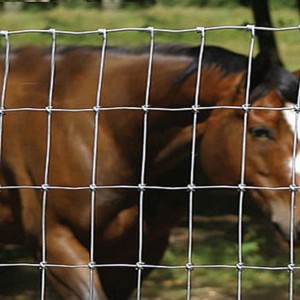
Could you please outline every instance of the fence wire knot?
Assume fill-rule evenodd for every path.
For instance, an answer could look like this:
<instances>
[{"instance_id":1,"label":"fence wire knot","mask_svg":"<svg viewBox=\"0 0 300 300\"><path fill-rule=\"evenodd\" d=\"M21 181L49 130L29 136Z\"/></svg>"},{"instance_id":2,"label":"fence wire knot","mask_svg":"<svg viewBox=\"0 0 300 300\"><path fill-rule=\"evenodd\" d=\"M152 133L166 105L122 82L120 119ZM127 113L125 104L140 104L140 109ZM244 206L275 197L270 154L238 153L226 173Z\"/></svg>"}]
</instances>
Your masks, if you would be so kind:
<instances>
[{"instance_id":1,"label":"fence wire knot","mask_svg":"<svg viewBox=\"0 0 300 300\"><path fill-rule=\"evenodd\" d=\"M99 113L101 109L101 107L99 106L95 106L94 105L93 110L95 113Z\"/></svg>"},{"instance_id":2,"label":"fence wire knot","mask_svg":"<svg viewBox=\"0 0 300 300\"><path fill-rule=\"evenodd\" d=\"M238 190L241 192L246 192L246 185L244 184L239 184L238 186Z\"/></svg>"},{"instance_id":3,"label":"fence wire knot","mask_svg":"<svg viewBox=\"0 0 300 300\"><path fill-rule=\"evenodd\" d=\"M47 261L41 261L39 264L39 268L41 269L45 269L47 265Z\"/></svg>"},{"instance_id":4,"label":"fence wire knot","mask_svg":"<svg viewBox=\"0 0 300 300\"><path fill-rule=\"evenodd\" d=\"M88 268L92 270L96 268L95 267L96 263L94 261L90 261L88 264Z\"/></svg>"},{"instance_id":5,"label":"fence wire knot","mask_svg":"<svg viewBox=\"0 0 300 300\"><path fill-rule=\"evenodd\" d=\"M49 33L53 35L57 34L56 33L56 29L52 28L49 28Z\"/></svg>"},{"instance_id":6,"label":"fence wire knot","mask_svg":"<svg viewBox=\"0 0 300 300\"><path fill-rule=\"evenodd\" d=\"M148 26L150 27L145 28L150 32L151 39L155 38L154 37L154 33L155 31L154 27Z\"/></svg>"},{"instance_id":7,"label":"fence wire knot","mask_svg":"<svg viewBox=\"0 0 300 300\"><path fill-rule=\"evenodd\" d=\"M194 265L193 267L192 263L187 263L186 266L185 265L187 271L193 271L194 269Z\"/></svg>"},{"instance_id":8,"label":"fence wire knot","mask_svg":"<svg viewBox=\"0 0 300 300\"><path fill-rule=\"evenodd\" d=\"M7 37L8 35L8 31L4 30L1 30L0 32L0 36L3 36Z\"/></svg>"},{"instance_id":9,"label":"fence wire knot","mask_svg":"<svg viewBox=\"0 0 300 300\"><path fill-rule=\"evenodd\" d=\"M49 185L47 184L43 184L42 183L41 188L43 192L47 192L49 189Z\"/></svg>"},{"instance_id":10,"label":"fence wire knot","mask_svg":"<svg viewBox=\"0 0 300 300\"><path fill-rule=\"evenodd\" d=\"M245 105L244 103L241 107L244 112L249 112L250 105L245 103Z\"/></svg>"},{"instance_id":11,"label":"fence wire knot","mask_svg":"<svg viewBox=\"0 0 300 300\"><path fill-rule=\"evenodd\" d=\"M196 31L197 33L201 33L203 35L205 31L205 27L201 26L197 26L199 27L196 27Z\"/></svg>"},{"instance_id":12,"label":"fence wire knot","mask_svg":"<svg viewBox=\"0 0 300 300\"><path fill-rule=\"evenodd\" d=\"M298 113L300 112L300 105L299 104L295 104L294 106L294 110L297 114Z\"/></svg>"},{"instance_id":13,"label":"fence wire knot","mask_svg":"<svg viewBox=\"0 0 300 300\"><path fill-rule=\"evenodd\" d=\"M146 28L149 32L153 32L154 31L154 27L153 26L149 26Z\"/></svg>"},{"instance_id":14,"label":"fence wire knot","mask_svg":"<svg viewBox=\"0 0 300 300\"><path fill-rule=\"evenodd\" d=\"M143 193L146 189L146 185L144 184L139 184L138 187L139 191L143 191Z\"/></svg>"},{"instance_id":15,"label":"fence wire knot","mask_svg":"<svg viewBox=\"0 0 300 300\"><path fill-rule=\"evenodd\" d=\"M53 106L47 106L46 108L45 106L45 111L49 114L51 114L53 111Z\"/></svg>"},{"instance_id":16,"label":"fence wire knot","mask_svg":"<svg viewBox=\"0 0 300 300\"><path fill-rule=\"evenodd\" d=\"M97 30L99 35L103 35L105 38L107 33L106 29L102 29L100 28Z\"/></svg>"},{"instance_id":17,"label":"fence wire knot","mask_svg":"<svg viewBox=\"0 0 300 300\"><path fill-rule=\"evenodd\" d=\"M145 262L144 262L140 261L142 262L137 262L136 265L136 270L143 270L144 268Z\"/></svg>"},{"instance_id":18,"label":"fence wire knot","mask_svg":"<svg viewBox=\"0 0 300 300\"><path fill-rule=\"evenodd\" d=\"M194 113L199 113L200 109L200 105L194 105L193 104L192 109Z\"/></svg>"},{"instance_id":19,"label":"fence wire knot","mask_svg":"<svg viewBox=\"0 0 300 300\"><path fill-rule=\"evenodd\" d=\"M297 192L298 191L298 187L294 184L291 184L289 187L291 192Z\"/></svg>"},{"instance_id":20,"label":"fence wire knot","mask_svg":"<svg viewBox=\"0 0 300 300\"><path fill-rule=\"evenodd\" d=\"M244 269L244 264L242 263L237 263L236 265L237 271L243 271Z\"/></svg>"},{"instance_id":21,"label":"fence wire knot","mask_svg":"<svg viewBox=\"0 0 300 300\"><path fill-rule=\"evenodd\" d=\"M149 112L150 105L144 105L143 104L142 109L145 113Z\"/></svg>"},{"instance_id":22,"label":"fence wire knot","mask_svg":"<svg viewBox=\"0 0 300 300\"><path fill-rule=\"evenodd\" d=\"M197 187L193 184L188 184L188 186L187 187L189 192L195 192L196 189L194 188Z\"/></svg>"},{"instance_id":23,"label":"fence wire knot","mask_svg":"<svg viewBox=\"0 0 300 300\"><path fill-rule=\"evenodd\" d=\"M251 37L254 38L255 36L255 25L249 24L247 24L246 27L247 30L251 32Z\"/></svg>"},{"instance_id":24,"label":"fence wire knot","mask_svg":"<svg viewBox=\"0 0 300 300\"><path fill-rule=\"evenodd\" d=\"M290 264L286 267L288 267L288 271L291 272L293 272L295 269L295 264Z\"/></svg>"},{"instance_id":25,"label":"fence wire knot","mask_svg":"<svg viewBox=\"0 0 300 300\"><path fill-rule=\"evenodd\" d=\"M97 188L96 184L90 184L89 187L92 192L94 192L98 189Z\"/></svg>"}]
</instances>

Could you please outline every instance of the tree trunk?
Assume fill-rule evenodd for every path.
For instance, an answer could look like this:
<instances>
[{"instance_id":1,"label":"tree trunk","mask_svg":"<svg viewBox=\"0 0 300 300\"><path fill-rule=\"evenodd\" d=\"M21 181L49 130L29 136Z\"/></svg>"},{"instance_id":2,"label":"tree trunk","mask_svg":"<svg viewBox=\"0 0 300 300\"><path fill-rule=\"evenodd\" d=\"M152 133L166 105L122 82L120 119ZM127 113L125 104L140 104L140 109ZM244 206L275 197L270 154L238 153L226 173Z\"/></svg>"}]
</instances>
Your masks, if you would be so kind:
<instances>
[{"instance_id":1,"label":"tree trunk","mask_svg":"<svg viewBox=\"0 0 300 300\"><path fill-rule=\"evenodd\" d=\"M297 0L297 5L299 15L300 13L300 0Z\"/></svg>"},{"instance_id":2,"label":"tree trunk","mask_svg":"<svg viewBox=\"0 0 300 300\"><path fill-rule=\"evenodd\" d=\"M156 4L156 0L123 0L123 3L134 3L138 4L142 6L148 6Z\"/></svg>"},{"instance_id":3,"label":"tree trunk","mask_svg":"<svg viewBox=\"0 0 300 300\"><path fill-rule=\"evenodd\" d=\"M273 31L267 31L257 30L256 33L258 40L261 53L262 52L269 57L270 57L271 61L278 63L282 65L278 49ZM272 27L272 24L268 0L252 0L251 3L256 25L264 27ZM297 0L299 4L300 0Z\"/></svg>"}]
</instances>

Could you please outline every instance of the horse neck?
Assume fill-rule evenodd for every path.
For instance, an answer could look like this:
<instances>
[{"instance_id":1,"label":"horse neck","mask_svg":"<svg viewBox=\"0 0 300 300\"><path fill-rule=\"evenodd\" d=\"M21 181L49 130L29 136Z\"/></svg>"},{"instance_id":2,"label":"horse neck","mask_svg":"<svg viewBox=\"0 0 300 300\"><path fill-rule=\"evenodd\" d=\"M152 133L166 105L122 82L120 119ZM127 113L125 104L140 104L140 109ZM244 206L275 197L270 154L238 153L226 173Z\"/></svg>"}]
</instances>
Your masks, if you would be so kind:
<instances>
[{"instance_id":1,"label":"horse neck","mask_svg":"<svg viewBox=\"0 0 300 300\"><path fill-rule=\"evenodd\" d=\"M240 86L240 82L243 80L244 72L229 74L225 74L225 71L220 68L216 66L212 65L213 66L205 66L200 74L201 78L199 86L200 88L198 104L202 106L212 106L217 105L221 103L225 105L229 105L236 96ZM183 105L193 105L195 102L197 74L194 74L181 85L178 100L178 104Z\"/></svg>"},{"instance_id":2,"label":"horse neck","mask_svg":"<svg viewBox=\"0 0 300 300\"><path fill-rule=\"evenodd\" d=\"M196 104L204 107L208 106L223 105L231 105L236 98L244 75L242 72L228 75L225 76L223 70L213 66L203 67L203 71L201 72L200 91L198 99L197 98L196 90L197 86L197 74L193 74L184 81L176 86L171 86L171 88L160 95L153 104L153 106L157 105L165 107L176 108L190 108ZM180 127L191 125L192 115L190 110L185 111L187 112L178 113L178 117L174 117L174 113L164 114L158 114L158 119L160 115L163 119L163 123L170 128L171 126ZM202 122L206 120L210 114L212 110L205 110L198 114L198 122ZM155 121L159 123L157 119Z\"/></svg>"}]
</instances>

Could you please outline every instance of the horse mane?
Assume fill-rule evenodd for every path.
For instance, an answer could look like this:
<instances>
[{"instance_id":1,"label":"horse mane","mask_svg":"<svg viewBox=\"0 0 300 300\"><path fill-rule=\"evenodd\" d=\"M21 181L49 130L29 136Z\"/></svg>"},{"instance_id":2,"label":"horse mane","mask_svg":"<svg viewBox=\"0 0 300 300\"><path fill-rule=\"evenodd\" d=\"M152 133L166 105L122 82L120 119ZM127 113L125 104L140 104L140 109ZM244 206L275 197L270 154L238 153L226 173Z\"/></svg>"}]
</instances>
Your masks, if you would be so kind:
<instances>
[{"instance_id":1,"label":"horse mane","mask_svg":"<svg viewBox=\"0 0 300 300\"><path fill-rule=\"evenodd\" d=\"M203 63L204 66L219 66L222 72L222 76L225 77L231 74L244 71L247 67L247 56L233 52L223 48L215 46L205 46L204 52ZM185 56L191 58L192 62L178 75L175 81L175 84L181 84L198 69L199 46L192 46L184 44L155 44L154 49L154 54L173 56ZM144 55L149 53L150 48L149 46L133 47L133 48L114 46L108 46L106 51L110 53L124 55L128 54L135 55ZM78 49L90 51L100 51L101 48L94 46L57 46L57 54L63 54Z\"/></svg>"},{"instance_id":2,"label":"horse mane","mask_svg":"<svg viewBox=\"0 0 300 300\"><path fill-rule=\"evenodd\" d=\"M277 90L280 95L284 98L295 103L297 101L299 86L299 80L297 76L287 71L280 65L272 61L263 52L254 59L252 67L250 89L250 98L252 103L272 90ZM217 46L206 46L204 49L203 62L203 66L219 66L221 69L222 78L232 74L247 71L248 57ZM198 65L199 47L186 47L179 47L171 48L175 54L193 56L193 62L187 66L177 78L175 84L182 84L187 78L198 70Z\"/></svg>"},{"instance_id":3,"label":"horse mane","mask_svg":"<svg viewBox=\"0 0 300 300\"><path fill-rule=\"evenodd\" d=\"M154 54L183 56L196 57L198 52L199 47L193 47L188 45L182 44L155 44L154 49ZM112 46L107 46L105 50L109 53L120 54L142 55L149 54L150 48L149 46L132 47ZM78 49L83 50L95 52L96 51L100 51L101 47L96 46L82 45L77 46L73 45L58 45L56 48L56 52L59 54L65 54L71 51L78 50Z\"/></svg>"},{"instance_id":4,"label":"horse mane","mask_svg":"<svg viewBox=\"0 0 300 300\"><path fill-rule=\"evenodd\" d=\"M298 92L299 80L295 75L287 71L281 66L273 62L263 54L259 54L253 61L251 76L251 100L252 102L261 97L269 91L275 89L279 92L281 96L293 102L296 102ZM216 46L204 46L203 66L220 67L220 75L223 77L233 74L247 71L248 57L244 55ZM181 85L188 77L197 72L200 47L183 44L155 44L154 49L154 54L173 56L185 56L191 58L191 63L175 78L174 85ZM135 47L131 48L115 46L107 46L107 52L116 54L127 55L145 55L149 53L149 46ZM97 46L85 46L63 45L58 45L55 52L59 55L63 55L75 50L81 50L91 52L97 52L101 51L101 47ZM12 54L17 54L25 47L14 47L10 50ZM50 47L40 48L46 54L51 54ZM1 47L2 53L5 48Z\"/></svg>"},{"instance_id":5,"label":"horse mane","mask_svg":"<svg viewBox=\"0 0 300 300\"><path fill-rule=\"evenodd\" d=\"M205 46L204 50L203 59L203 66L219 66L222 72L222 77L225 77L231 74L238 73L244 71L247 67L247 63L248 59L247 56L219 47L215 46ZM179 52L194 58L192 62L177 78L176 83L179 84L185 81L187 78L198 70L198 58L200 49L198 45L197 47L190 47L190 49L185 49Z\"/></svg>"},{"instance_id":6,"label":"horse mane","mask_svg":"<svg viewBox=\"0 0 300 300\"><path fill-rule=\"evenodd\" d=\"M251 77L251 101L253 102L257 99L261 97L271 90L277 90L280 95L284 98L295 103L296 103L298 94L299 84L299 80L295 74L291 73L286 70L280 65L272 61L262 53L254 59L252 72Z\"/></svg>"},{"instance_id":7,"label":"horse mane","mask_svg":"<svg viewBox=\"0 0 300 300\"><path fill-rule=\"evenodd\" d=\"M220 66L225 73L224 76L230 74L239 72L245 69L247 65L247 57L245 56L217 46L205 46L203 64L206 65L215 65ZM193 59L192 63L182 72L181 76L183 80L196 71L198 67L199 46L192 46L184 44L155 44L154 49L154 54L173 56L186 56ZM127 47L113 46L107 46L106 51L110 52L108 53L141 55L148 54L150 49L149 46L135 47L131 48ZM58 54L63 54L78 49L90 51L98 51L102 48L95 46L63 46L59 45L56 50Z\"/></svg>"}]
</instances>

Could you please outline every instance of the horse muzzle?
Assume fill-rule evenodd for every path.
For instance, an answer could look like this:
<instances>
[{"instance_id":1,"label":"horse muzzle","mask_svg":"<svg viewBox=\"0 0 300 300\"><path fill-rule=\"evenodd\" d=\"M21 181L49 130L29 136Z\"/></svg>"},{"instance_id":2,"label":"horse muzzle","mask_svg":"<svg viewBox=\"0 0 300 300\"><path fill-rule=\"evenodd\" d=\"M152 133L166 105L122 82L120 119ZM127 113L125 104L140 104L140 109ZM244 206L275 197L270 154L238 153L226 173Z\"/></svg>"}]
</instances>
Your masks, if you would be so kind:
<instances>
[{"instance_id":1,"label":"horse muzzle","mask_svg":"<svg viewBox=\"0 0 300 300\"><path fill-rule=\"evenodd\" d=\"M288 242L293 238L294 241L298 244L300 244L300 221L299 221L293 225L289 222L282 223L274 222L273 223L278 232L282 235L284 239Z\"/></svg>"},{"instance_id":2,"label":"horse muzzle","mask_svg":"<svg viewBox=\"0 0 300 300\"><path fill-rule=\"evenodd\" d=\"M293 236L294 241L300 240L300 211L298 207L295 207L293 214L293 221L291 218L291 214L292 210L291 210L289 201L284 201L281 199L276 201L272 201L271 208L271 220L277 229L288 242Z\"/></svg>"}]
</instances>

